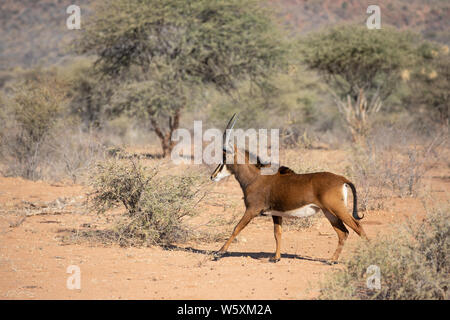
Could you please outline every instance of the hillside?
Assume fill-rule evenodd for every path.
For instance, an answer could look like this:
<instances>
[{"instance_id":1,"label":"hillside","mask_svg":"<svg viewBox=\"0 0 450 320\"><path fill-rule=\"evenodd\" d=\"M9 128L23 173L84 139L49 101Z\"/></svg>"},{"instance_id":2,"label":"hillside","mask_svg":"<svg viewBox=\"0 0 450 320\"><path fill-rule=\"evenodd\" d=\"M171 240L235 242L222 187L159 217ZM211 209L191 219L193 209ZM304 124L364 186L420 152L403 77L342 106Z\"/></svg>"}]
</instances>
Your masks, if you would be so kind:
<instances>
[{"instance_id":1,"label":"hillside","mask_svg":"<svg viewBox=\"0 0 450 320\"><path fill-rule=\"evenodd\" d=\"M379 5L381 10L381 23L395 26L401 29L407 29L422 33L427 39L449 43L450 39L450 2L445 0L381 0L377 2L366 0L270 0L271 4L278 9L283 21L293 29L302 32L307 32L322 27L339 23L352 22L358 22L365 23L368 16L366 12L368 6L374 4Z\"/></svg>"},{"instance_id":2,"label":"hillside","mask_svg":"<svg viewBox=\"0 0 450 320\"><path fill-rule=\"evenodd\" d=\"M1 0L0 5L0 70L6 70L17 66L28 67L35 65L47 65L63 61L69 54L67 45L79 31L69 30L64 26L67 18L66 9L73 2L68 0ZM365 0L269 0L270 5L277 10L282 21L295 33L299 32L303 33L337 23L358 21L363 23L367 17L366 10L371 1ZM450 43L450 2L445 0L380 0L376 2L381 8L382 24L391 24L403 29L408 29L420 32L429 39ZM80 0L76 2L81 7L82 21L91 12L90 8L94 1Z\"/></svg>"},{"instance_id":3,"label":"hillside","mask_svg":"<svg viewBox=\"0 0 450 320\"><path fill-rule=\"evenodd\" d=\"M64 57L69 55L67 48L68 44L78 31L76 30L68 30L66 26L66 20L68 16L65 9L74 2L67 0L2 0L0 3L0 69L4 70L18 66L25 67L29 67L35 65L47 65L62 61ZM89 13L89 4L93 1L83 0L79 0L76 2L81 8L81 19L85 18Z\"/></svg>"}]
</instances>

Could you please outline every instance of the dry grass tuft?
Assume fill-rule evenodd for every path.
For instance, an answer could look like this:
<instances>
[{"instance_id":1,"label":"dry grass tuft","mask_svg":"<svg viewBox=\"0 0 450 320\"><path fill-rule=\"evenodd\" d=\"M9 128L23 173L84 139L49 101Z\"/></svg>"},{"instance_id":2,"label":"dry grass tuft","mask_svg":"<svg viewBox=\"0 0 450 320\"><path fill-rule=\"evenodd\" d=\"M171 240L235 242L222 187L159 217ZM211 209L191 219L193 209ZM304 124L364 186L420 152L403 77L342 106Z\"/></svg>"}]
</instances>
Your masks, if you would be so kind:
<instances>
[{"instance_id":1,"label":"dry grass tuft","mask_svg":"<svg viewBox=\"0 0 450 320\"><path fill-rule=\"evenodd\" d=\"M86 230L76 234L84 238L98 239L108 243L117 243L124 246L137 245L163 245L187 240L191 232L183 220L195 215L195 207L203 198L201 191L202 181L199 176L191 175L186 175L179 177L167 175L162 177L158 175L159 171L158 166L150 167L145 167L135 160L126 160L110 159L99 164L92 174L91 185L94 191L90 196L90 206L99 213L108 213L112 208L123 206L125 210L125 214L118 217L115 221L112 229L104 230Z\"/></svg>"},{"instance_id":2,"label":"dry grass tuft","mask_svg":"<svg viewBox=\"0 0 450 320\"><path fill-rule=\"evenodd\" d=\"M398 231L388 236L366 243L361 243L353 254L345 263L346 269L333 274L322 287L319 299L348 299L393 300L404 299L408 300L437 299L448 299L448 288L450 284L449 242L450 228L449 220L450 216L449 210L450 206L448 204L444 207L430 211L427 218L420 222L411 220L401 225ZM381 289L369 289L366 283L368 279L367 268L372 265L378 266L380 271Z\"/></svg>"}]
</instances>

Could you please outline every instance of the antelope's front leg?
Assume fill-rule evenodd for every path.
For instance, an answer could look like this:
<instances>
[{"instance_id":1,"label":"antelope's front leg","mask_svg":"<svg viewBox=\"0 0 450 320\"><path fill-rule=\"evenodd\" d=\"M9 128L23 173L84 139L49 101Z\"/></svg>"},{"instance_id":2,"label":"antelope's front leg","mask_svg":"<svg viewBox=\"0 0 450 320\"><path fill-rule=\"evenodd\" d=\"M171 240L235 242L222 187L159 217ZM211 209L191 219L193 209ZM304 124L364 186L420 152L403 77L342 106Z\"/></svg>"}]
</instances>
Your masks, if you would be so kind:
<instances>
[{"instance_id":1,"label":"antelope's front leg","mask_svg":"<svg viewBox=\"0 0 450 320\"><path fill-rule=\"evenodd\" d=\"M280 251L281 245L282 225L282 217L276 216L272 216L274 224L274 235L276 242L276 251L274 256L269 260L272 262L276 262L280 261L281 256Z\"/></svg>"},{"instance_id":2,"label":"antelope's front leg","mask_svg":"<svg viewBox=\"0 0 450 320\"><path fill-rule=\"evenodd\" d=\"M233 232L230 237L216 254L221 255L227 251L229 246L231 243L235 238L248 224L258 213L260 211L251 209L247 209L244 215L238 223L234 229Z\"/></svg>"}]
</instances>

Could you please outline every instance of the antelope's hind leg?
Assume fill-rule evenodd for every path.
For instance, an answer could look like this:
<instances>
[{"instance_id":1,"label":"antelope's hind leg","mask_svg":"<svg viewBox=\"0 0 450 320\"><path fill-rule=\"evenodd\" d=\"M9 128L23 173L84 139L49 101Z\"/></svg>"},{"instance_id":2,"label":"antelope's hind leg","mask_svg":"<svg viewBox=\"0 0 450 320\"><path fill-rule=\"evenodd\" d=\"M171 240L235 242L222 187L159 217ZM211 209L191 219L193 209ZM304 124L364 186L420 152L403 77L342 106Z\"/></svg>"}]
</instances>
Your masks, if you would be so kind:
<instances>
[{"instance_id":1,"label":"antelope's hind leg","mask_svg":"<svg viewBox=\"0 0 450 320\"><path fill-rule=\"evenodd\" d=\"M336 232L338 237L338 244L336 249L335 252L331 258L332 263L337 263L337 261L342 251L345 242L348 237L349 233L349 232L341 220L329 211L327 210L323 210L325 216L330 222L333 228Z\"/></svg>"},{"instance_id":2,"label":"antelope's hind leg","mask_svg":"<svg viewBox=\"0 0 450 320\"><path fill-rule=\"evenodd\" d=\"M280 250L281 246L282 226L282 217L278 216L272 216L274 224L274 235L276 242L276 251L274 256L269 260L276 263L276 262L280 261L281 255Z\"/></svg>"},{"instance_id":3,"label":"antelope's hind leg","mask_svg":"<svg viewBox=\"0 0 450 320\"><path fill-rule=\"evenodd\" d=\"M362 238L366 240L368 240L368 238L362 226L359 221L355 220L351 215L346 212L344 212L341 216L343 217L341 218L344 223L353 230Z\"/></svg>"},{"instance_id":4,"label":"antelope's hind leg","mask_svg":"<svg viewBox=\"0 0 450 320\"><path fill-rule=\"evenodd\" d=\"M351 214L349 213L346 205L347 199L347 191L345 185L341 188L343 189L337 188L333 189L327 198L323 199L324 205L326 209L323 210L325 215L328 219L337 233L339 240L338 246L332 260L336 262L342 250L344 243L348 236L348 231L345 225L349 227L357 233L362 239L368 240L367 236L360 222L353 218Z\"/></svg>"}]
</instances>

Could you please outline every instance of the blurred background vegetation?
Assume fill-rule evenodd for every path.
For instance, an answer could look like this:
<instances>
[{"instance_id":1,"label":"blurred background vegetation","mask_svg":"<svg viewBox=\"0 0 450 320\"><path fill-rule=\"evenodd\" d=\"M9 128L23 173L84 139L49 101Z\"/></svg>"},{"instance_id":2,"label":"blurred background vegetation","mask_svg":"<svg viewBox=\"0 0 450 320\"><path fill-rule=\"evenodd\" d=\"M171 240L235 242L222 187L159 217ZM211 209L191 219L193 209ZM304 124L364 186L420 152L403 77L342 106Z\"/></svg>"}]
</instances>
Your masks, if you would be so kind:
<instances>
[{"instance_id":1,"label":"blurred background vegetation","mask_svg":"<svg viewBox=\"0 0 450 320\"><path fill-rule=\"evenodd\" d=\"M129 145L159 145L159 156L168 156L173 145L170 134L179 127L192 128L194 120L203 120L204 126L222 128L232 112L240 111L239 127L245 128L280 128L282 148L337 148L367 143L376 133L396 128L418 137L430 137L448 134L449 118L450 3L440 0L380 1L382 30L368 30L365 26L368 1L292 0L269 1L207 0L184 1L136 0L78 1L82 18L81 30L68 30L65 25L68 16L65 11L70 2L62 0L18 1L7 0L0 3L0 102L2 174L23 176L32 179L69 175L74 181L93 157L102 157L113 149Z\"/></svg>"}]
</instances>

